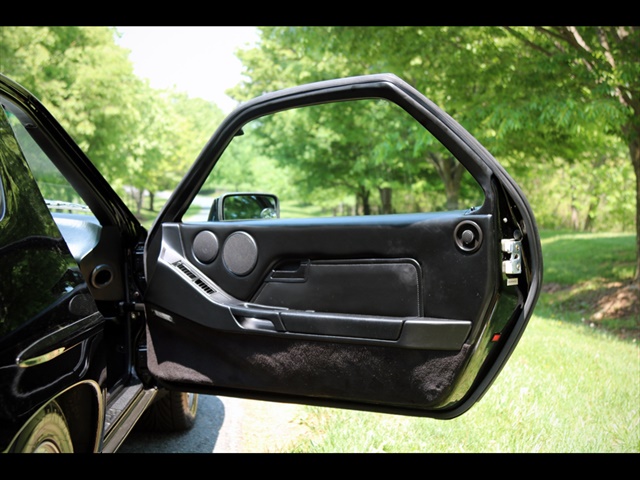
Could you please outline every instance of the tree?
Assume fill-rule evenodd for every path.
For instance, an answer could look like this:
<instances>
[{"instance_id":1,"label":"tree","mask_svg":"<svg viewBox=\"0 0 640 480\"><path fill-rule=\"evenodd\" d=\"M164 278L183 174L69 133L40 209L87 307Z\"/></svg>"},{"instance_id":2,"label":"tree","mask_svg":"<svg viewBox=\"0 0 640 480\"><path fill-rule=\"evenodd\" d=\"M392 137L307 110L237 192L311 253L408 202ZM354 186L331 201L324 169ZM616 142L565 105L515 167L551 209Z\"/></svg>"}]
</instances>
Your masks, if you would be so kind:
<instances>
[{"instance_id":1,"label":"tree","mask_svg":"<svg viewBox=\"0 0 640 480\"><path fill-rule=\"evenodd\" d=\"M372 152L378 138L367 123L376 107L381 107L380 103L360 102L343 103L324 105L278 113L263 120L261 128L257 130L263 141L267 155L277 160L280 165L292 167L297 171L298 180L304 187L304 196L318 195L317 191L328 190L339 193L354 195L358 207L365 216L372 213L370 197L373 189L379 186L377 182L382 178L380 170L386 168L383 163L376 163Z\"/></svg>"},{"instance_id":2,"label":"tree","mask_svg":"<svg viewBox=\"0 0 640 480\"><path fill-rule=\"evenodd\" d=\"M126 155L127 137L137 124L139 112L136 106L135 95L141 82L133 73L133 68L128 58L128 52L114 43L114 30L106 27L2 27L0 39L0 66L3 72L21 83L40 99L108 179L112 181L126 174L126 165L122 160Z\"/></svg>"},{"instance_id":3,"label":"tree","mask_svg":"<svg viewBox=\"0 0 640 480\"><path fill-rule=\"evenodd\" d=\"M639 138L640 28L630 27L444 27L276 27L261 29L260 57L255 50L240 54L252 83L244 85L254 93L293 84L339 76L388 71L398 74L451 114L484 144L510 169L524 174L532 163L544 162L551 166L559 158L594 166L615 162L618 148L609 149L614 137L627 145L636 178L636 224L638 259L635 281L640 281L640 142ZM450 204L454 204L458 172L446 168L443 157L431 157L448 187ZM588 219L597 203L597 196L593 195L583 214Z\"/></svg>"},{"instance_id":4,"label":"tree","mask_svg":"<svg viewBox=\"0 0 640 480\"><path fill-rule=\"evenodd\" d=\"M135 187L138 213L145 191L149 196L149 210L155 211L154 198L156 192L164 190L172 190L183 177L223 117L222 111L215 104L199 98L189 98L186 94L169 90L153 90L145 86L138 93L136 105L141 115L136 127L131 130L127 143L128 148L126 157L127 173L122 179L126 179L126 184Z\"/></svg>"},{"instance_id":5,"label":"tree","mask_svg":"<svg viewBox=\"0 0 640 480\"><path fill-rule=\"evenodd\" d=\"M105 27L1 27L0 32L0 70L22 84L38 97L69 133L120 195L129 192L133 198L134 210L140 212L144 195L149 193L150 209L154 209L153 201L155 191L174 188L224 116L222 111L215 105L202 99L192 99L181 93L151 89L149 84L134 75L128 51L115 43L116 29Z\"/></svg>"},{"instance_id":6,"label":"tree","mask_svg":"<svg viewBox=\"0 0 640 480\"><path fill-rule=\"evenodd\" d=\"M554 94L560 89L566 98L564 116L567 121L583 127L586 121L623 141L627 145L636 180L636 266L635 281L640 284L640 28L633 26L582 27L558 26L554 27L505 27L504 31L518 40L524 51L523 60L546 74L556 87L538 91L541 97L536 100L542 105L540 114L545 112L545 102L552 102Z\"/></svg>"},{"instance_id":7,"label":"tree","mask_svg":"<svg viewBox=\"0 0 640 480\"><path fill-rule=\"evenodd\" d=\"M410 76L407 67L397 68L403 61L408 67L414 64L415 57L421 46L416 44L416 30L411 28L335 27L278 27L261 29L261 43L257 49L239 52L238 56L245 62L246 74L250 79L232 91L232 95L242 100L270 90L323 79L367 73L402 70L403 78L422 78L415 72ZM348 169L335 170L335 155L326 161L305 165L311 179L319 184L340 181L358 198L364 212L370 212L369 201L372 190L379 193L382 213L390 211L392 186L400 177L415 176L420 172L429 174L428 183L432 182L432 174L437 171L444 186L443 192L447 195L446 207L452 209L459 208L461 183L470 181L464 175L464 168L446 150L434 148L435 142L421 144L428 149L421 152L412 147L411 155L421 154L422 158L406 163L407 144L401 146L406 150L392 152L393 148L401 148L400 142L388 145L384 155L375 155L375 151L361 143L363 155L351 159ZM343 112L334 123L333 131L344 137L354 123L352 117L348 123ZM369 114L369 124L383 126L387 123ZM425 168L420 162L432 164L435 168ZM303 156L296 155L300 167ZM435 95L443 90L433 89ZM355 153L355 148L349 148L350 153ZM455 51L457 47L451 44L451 49Z\"/></svg>"}]
</instances>

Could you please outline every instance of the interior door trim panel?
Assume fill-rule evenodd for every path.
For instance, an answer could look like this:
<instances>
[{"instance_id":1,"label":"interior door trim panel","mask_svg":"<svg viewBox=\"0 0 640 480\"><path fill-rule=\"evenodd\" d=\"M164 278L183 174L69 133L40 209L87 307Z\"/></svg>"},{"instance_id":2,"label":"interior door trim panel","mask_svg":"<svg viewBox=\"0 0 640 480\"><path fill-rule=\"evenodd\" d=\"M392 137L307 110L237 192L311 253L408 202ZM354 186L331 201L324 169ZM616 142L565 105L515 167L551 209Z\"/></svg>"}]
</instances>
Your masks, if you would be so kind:
<instances>
[{"instance_id":1,"label":"interior door trim panel","mask_svg":"<svg viewBox=\"0 0 640 480\"><path fill-rule=\"evenodd\" d=\"M394 317L336 314L321 312L294 310L244 302L230 296L211 281L205 278L194 266L187 263L172 249L163 247L157 270L169 281L154 287L164 298L179 298L182 303L181 311L184 318L215 330L254 334L275 334L328 341L366 343L407 348L427 348L443 350L460 350L471 329L471 321L418 317ZM174 323L176 317L155 304L151 298L149 311L155 318Z\"/></svg>"},{"instance_id":2,"label":"interior door trim panel","mask_svg":"<svg viewBox=\"0 0 640 480\"><path fill-rule=\"evenodd\" d=\"M495 280L501 276L499 243L495 237L494 217L489 214L470 214L464 211L393 215L264 220L235 222L167 223L162 226L161 237L162 245L170 245L180 256L193 265L231 297L247 302L252 302L272 271L287 262L316 261L393 260L410 259L420 266L420 284L423 291L421 315L426 317L467 320L475 321L486 310L488 299L494 294ZM255 240L257 251L256 263L251 272L243 276L237 275L227 269L219 255L211 263L201 263L190 248L196 236L203 231L212 231L221 245L232 234L239 231L245 232ZM454 233L458 224L471 219L483 232L483 241L476 250L469 252L461 250L457 245ZM158 276L152 271L150 282Z\"/></svg>"},{"instance_id":3,"label":"interior door trim panel","mask_svg":"<svg viewBox=\"0 0 640 480\"><path fill-rule=\"evenodd\" d=\"M465 212L443 214L422 214L375 217L307 219L163 225L160 257L150 282L152 295L146 299L156 317L175 322L172 312L180 311L183 318L217 330L256 335L272 335L328 341L359 343L417 349L460 350L472 331L476 318L469 312L485 312L493 293L486 289L487 279L477 273L470 273L461 286L455 268L464 268L471 272L493 272L485 262L494 256L486 250L487 240L473 253L461 251L456 245L454 232ZM241 286L252 285L250 289L236 287L237 276L228 270L221 256L206 264L199 261L191 245L208 230L222 243L238 232L247 232L257 251L253 270L242 277ZM354 259L362 244L352 239L367 238L367 254L375 258ZM490 214L473 216L478 227L489 231ZM318 259L293 260L299 255L312 252ZM394 233L401 248L393 249ZM343 296L338 296L341 289L352 289ZM348 282L339 281L347 272ZM326 233L316 241L320 230ZM347 236L349 242L339 241Z\"/></svg>"}]
</instances>

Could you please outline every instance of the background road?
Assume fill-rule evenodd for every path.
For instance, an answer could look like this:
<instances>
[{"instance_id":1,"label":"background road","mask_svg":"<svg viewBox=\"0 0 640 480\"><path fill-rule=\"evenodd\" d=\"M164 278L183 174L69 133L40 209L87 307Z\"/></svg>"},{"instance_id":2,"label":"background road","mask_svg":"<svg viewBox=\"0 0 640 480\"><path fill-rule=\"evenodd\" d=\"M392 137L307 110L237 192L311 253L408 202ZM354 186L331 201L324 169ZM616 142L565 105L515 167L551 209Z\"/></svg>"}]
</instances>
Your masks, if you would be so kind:
<instances>
[{"instance_id":1,"label":"background road","mask_svg":"<svg viewBox=\"0 0 640 480\"><path fill-rule=\"evenodd\" d=\"M133 431L119 449L117 453L272 453L284 451L286 445L293 437L304 432L304 428L300 422L302 407L293 405L204 395L199 395L197 419L193 429L183 433L150 433Z\"/></svg>"}]
</instances>

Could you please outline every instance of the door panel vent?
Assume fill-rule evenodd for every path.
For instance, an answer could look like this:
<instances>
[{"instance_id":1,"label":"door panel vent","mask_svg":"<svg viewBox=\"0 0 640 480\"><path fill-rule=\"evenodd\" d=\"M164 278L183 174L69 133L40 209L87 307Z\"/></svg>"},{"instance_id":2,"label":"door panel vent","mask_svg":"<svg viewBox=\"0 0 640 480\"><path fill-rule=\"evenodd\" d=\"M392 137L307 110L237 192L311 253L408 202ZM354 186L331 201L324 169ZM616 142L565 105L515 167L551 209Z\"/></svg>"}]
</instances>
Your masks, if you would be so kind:
<instances>
[{"instance_id":1,"label":"door panel vent","mask_svg":"<svg viewBox=\"0 0 640 480\"><path fill-rule=\"evenodd\" d=\"M193 280L197 280L197 276L181 262L177 262L173 265L175 266Z\"/></svg>"},{"instance_id":2,"label":"door panel vent","mask_svg":"<svg viewBox=\"0 0 640 480\"><path fill-rule=\"evenodd\" d=\"M206 293L211 294L215 293L215 290L207 285L201 280L200 279L196 279L195 281L196 285L206 292Z\"/></svg>"},{"instance_id":3,"label":"door panel vent","mask_svg":"<svg viewBox=\"0 0 640 480\"><path fill-rule=\"evenodd\" d=\"M206 293L210 295L216 293L216 290L209 285L204 281L195 273L182 262L180 261L175 263L174 262L174 266L180 270L194 282L196 286L197 286Z\"/></svg>"}]
</instances>

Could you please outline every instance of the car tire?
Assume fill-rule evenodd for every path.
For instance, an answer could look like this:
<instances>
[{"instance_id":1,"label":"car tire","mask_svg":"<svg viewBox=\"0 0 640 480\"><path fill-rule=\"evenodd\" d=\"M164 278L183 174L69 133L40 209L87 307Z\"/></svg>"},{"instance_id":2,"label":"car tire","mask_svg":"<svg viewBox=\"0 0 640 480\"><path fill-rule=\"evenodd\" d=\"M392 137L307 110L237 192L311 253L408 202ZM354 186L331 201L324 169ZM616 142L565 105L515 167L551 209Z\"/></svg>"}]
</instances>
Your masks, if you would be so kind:
<instances>
[{"instance_id":1,"label":"car tire","mask_svg":"<svg viewBox=\"0 0 640 480\"><path fill-rule=\"evenodd\" d=\"M198 403L198 394L174 391L160 392L161 397L156 400L145 412L137 423L137 427L146 431L167 432L185 431L193 427L196 418Z\"/></svg>"},{"instance_id":2,"label":"car tire","mask_svg":"<svg viewBox=\"0 0 640 480\"><path fill-rule=\"evenodd\" d=\"M15 441L11 451L17 453L73 453L73 443L64 414L57 402L52 401L41 410L26 426Z\"/></svg>"}]
</instances>

